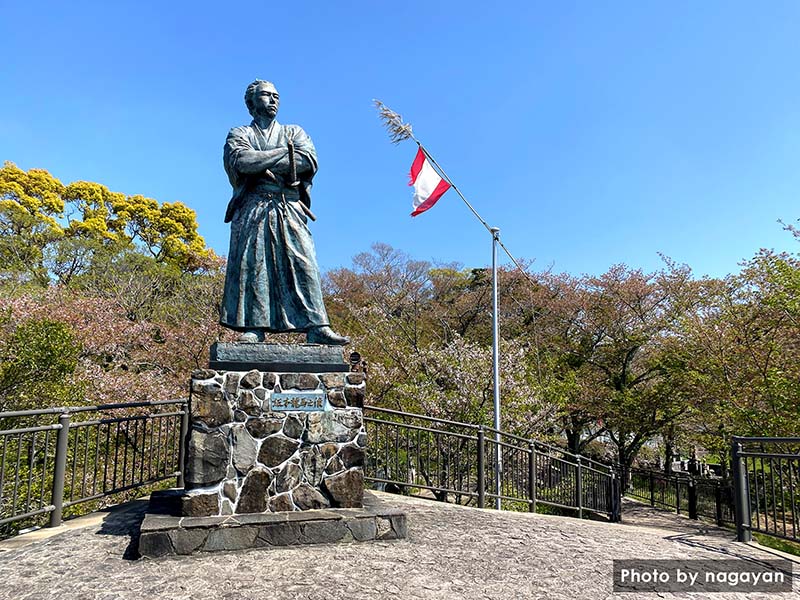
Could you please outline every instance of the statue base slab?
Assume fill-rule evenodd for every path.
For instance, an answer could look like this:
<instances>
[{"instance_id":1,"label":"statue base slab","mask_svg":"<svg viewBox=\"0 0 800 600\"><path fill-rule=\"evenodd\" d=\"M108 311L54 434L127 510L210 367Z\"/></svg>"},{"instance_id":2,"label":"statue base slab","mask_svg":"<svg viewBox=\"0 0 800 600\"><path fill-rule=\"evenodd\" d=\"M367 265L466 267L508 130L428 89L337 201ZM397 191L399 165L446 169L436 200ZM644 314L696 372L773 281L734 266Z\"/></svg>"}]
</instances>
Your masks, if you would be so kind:
<instances>
[{"instance_id":1,"label":"statue base slab","mask_svg":"<svg viewBox=\"0 0 800 600\"><path fill-rule=\"evenodd\" d=\"M181 489L153 492L148 511L141 526L139 552L142 557L155 558L173 555L186 555L204 552L228 551L296 545L402 539L407 535L406 515L397 509L387 507L375 493L365 492L363 509L327 509L292 512L203 517L179 517Z\"/></svg>"},{"instance_id":2,"label":"statue base slab","mask_svg":"<svg viewBox=\"0 0 800 600\"><path fill-rule=\"evenodd\" d=\"M289 344L234 342L229 343L219 342L211 346L209 367L213 369L232 371L245 371L253 369L274 372L304 372L308 373L345 372L349 371L349 366L345 361L343 347L318 344Z\"/></svg>"}]
</instances>

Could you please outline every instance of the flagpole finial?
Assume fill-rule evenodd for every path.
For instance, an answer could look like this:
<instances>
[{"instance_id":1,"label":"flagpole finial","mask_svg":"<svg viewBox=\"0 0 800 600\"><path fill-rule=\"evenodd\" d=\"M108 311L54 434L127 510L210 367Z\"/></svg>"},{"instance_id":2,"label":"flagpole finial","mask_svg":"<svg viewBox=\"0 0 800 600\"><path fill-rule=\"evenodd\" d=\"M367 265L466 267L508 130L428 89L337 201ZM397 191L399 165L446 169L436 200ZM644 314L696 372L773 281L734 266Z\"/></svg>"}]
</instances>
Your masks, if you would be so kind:
<instances>
[{"instance_id":1,"label":"flagpole finial","mask_svg":"<svg viewBox=\"0 0 800 600\"><path fill-rule=\"evenodd\" d=\"M415 139L413 135L412 126L408 123L403 123L401 115L392 110L379 100L375 99L373 101L379 112L380 117L389 134L392 143L397 144L402 141L409 139Z\"/></svg>"}]
</instances>

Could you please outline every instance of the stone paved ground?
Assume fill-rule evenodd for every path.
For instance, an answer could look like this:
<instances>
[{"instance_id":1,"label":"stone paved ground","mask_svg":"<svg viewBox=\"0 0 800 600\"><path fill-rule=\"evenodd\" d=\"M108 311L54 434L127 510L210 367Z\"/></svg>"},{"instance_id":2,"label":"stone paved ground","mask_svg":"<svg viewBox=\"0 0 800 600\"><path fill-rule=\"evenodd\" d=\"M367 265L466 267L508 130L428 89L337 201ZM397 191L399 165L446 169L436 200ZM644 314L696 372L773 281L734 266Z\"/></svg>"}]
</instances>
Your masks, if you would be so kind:
<instances>
[{"instance_id":1,"label":"stone paved ground","mask_svg":"<svg viewBox=\"0 0 800 600\"><path fill-rule=\"evenodd\" d=\"M637 521L646 526L621 525L551 516L481 510L379 493L382 500L407 511L409 522L408 540L319 546L291 547L155 560L131 560L132 536L143 515L144 503L134 504L130 510L109 513L102 521L17 547L0 544L0 598L20 600L60 599L75 600L180 599L184 600L337 599L398 598L463 599L482 598L568 600L618 598L700 598L694 594L611 594L611 561L615 558L738 558L751 561L776 558L766 550L732 542L730 533L628 503L625 510L626 522ZM777 595L713 594L713 600L740 598L800 598L800 582L795 578L794 593Z\"/></svg>"}]
</instances>

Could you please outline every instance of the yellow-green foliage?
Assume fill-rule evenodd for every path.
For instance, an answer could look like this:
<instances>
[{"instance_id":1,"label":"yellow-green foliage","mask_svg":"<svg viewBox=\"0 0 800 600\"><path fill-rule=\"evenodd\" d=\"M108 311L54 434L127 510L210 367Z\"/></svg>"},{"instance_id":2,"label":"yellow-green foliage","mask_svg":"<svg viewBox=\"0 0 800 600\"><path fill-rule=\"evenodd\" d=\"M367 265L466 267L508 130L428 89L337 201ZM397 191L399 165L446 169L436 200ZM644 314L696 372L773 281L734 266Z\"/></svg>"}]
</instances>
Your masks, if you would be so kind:
<instances>
[{"instance_id":1,"label":"yellow-green foliage","mask_svg":"<svg viewBox=\"0 0 800 600\"><path fill-rule=\"evenodd\" d=\"M43 266L44 248L64 235L57 219L64 212L64 202L61 196L64 188L62 183L43 170L33 169L26 173L11 163L6 163L0 171L0 271L26 272L30 278L40 281L46 281L47 273Z\"/></svg>"},{"instance_id":2,"label":"yellow-green foliage","mask_svg":"<svg viewBox=\"0 0 800 600\"><path fill-rule=\"evenodd\" d=\"M197 230L196 213L181 202L165 203L139 195L128 195L111 191L102 184L78 180L65 186L45 170L33 169L26 172L7 161L0 171L0 275L21 274L41 283L47 283L48 275L75 274L74 264L78 258L83 263L103 245L136 246L158 260L185 271L194 271L205 266L214 256Z\"/></svg>"},{"instance_id":3,"label":"yellow-green foliage","mask_svg":"<svg viewBox=\"0 0 800 600\"><path fill-rule=\"evenodd\" d=\"M52 215L61 213L64 208L64 203L61 197L64 187L62 183L50 175L46 170L32 169L27 173L18 168L12 163L6 162L0 172L0 194L2 198L0 205L4 210L23 211L32 216L39 216L46 218Z\"/></svg>"},{"instance_id":4,"label":"yellow-green foliage","mask_svg":"<svg viewBox=\"0 0 800 600\"><path fill-rule=\"evenodd\" d=\"M119 240L124 237L126 221L119 213L126 201L124 194L111 192L104 185L92 182L78 181L67 186L62 196L66 201L70 203L77 214L70 216L67 232L72 235L100 239ZM74 218L80 216L80 220Z\"/></svg>"}]
</instances>

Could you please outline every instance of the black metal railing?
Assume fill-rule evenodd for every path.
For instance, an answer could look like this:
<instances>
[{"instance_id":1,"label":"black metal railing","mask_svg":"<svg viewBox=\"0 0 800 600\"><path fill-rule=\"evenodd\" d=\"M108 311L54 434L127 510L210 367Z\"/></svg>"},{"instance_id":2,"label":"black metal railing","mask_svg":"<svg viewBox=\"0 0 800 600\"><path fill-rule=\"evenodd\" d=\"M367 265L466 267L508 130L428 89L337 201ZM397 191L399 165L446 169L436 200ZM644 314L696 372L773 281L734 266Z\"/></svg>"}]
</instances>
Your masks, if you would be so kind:
<instances>
[{"instance_id":1,"label":"black metal railing","mask_svg":"<svg viewBox=\"0 0 800 600\"><path fill-rule=\"evenodd\" d=\"M32 526L58 526L65 516L75 516L125 499L174 477L179 488L183 486L184 443L189 426L187 400L166 401L56 408L0 413L0 539ZM365 472L366 480L407 490L426 490L437 499L482 507L499 502L502 507L535 512L545 506L567 509L581 517L590 512L619 521L621 504L618 472L612 467L549 445L485 427L365 406L365 424L368 430L369 450Z\"/></svg>"},{"instance_id":2,"label":"black metal railing","mask_svg":"<svg viewBox=\"0 0 800 600\"><path fill-rule=\"evenodd\" d=\"M178 486L182 486L183 441L188 427L187 400L172 400L4 412L0 412L0 538L12 535L24 527L61 524L65 512L76 514L81 511L80 505L88 506L87 511L97 507L90 503L176 477Z\"/></svg>"},{"instance_id":3,"label":"black metal railing","mask_svg":"<svg viewBox=\"0 0 800 600\"><path fill-rule=\"evenodd\" d=\"M648 503L652 506L674 511L679 514L685 514L694 519L703 518L714 521L721 526L734 523L733 499L730 482L703 478L684 473L675 473L668 475L661 472L641 469L631 469L626 496Z\"/></svg>"},{"instance_id":4,"label":"black metal railing","mask_svg":"<svg viewBox=\"0 0 800 600\"><path fill-rule=\"evenodd\" d=\"M556 507L573 511L581 518L586 511L603 515L616 522L620 516L620 491L618 474L614 468L582 456L572 454L560 448L481 426L450 421L375 407L364 407L369 446L369 459L366 466L365 479L381 486L392 486L405 491L425 491L440 500L485 507L491 504L535 512L538 505Z\"/></svg>"},{"instance_id":5,"label":"black metal railing","mask_svg":"<svg viewBox=\"0 0 800 600\"><path fill-rule=\"evenodd\" d=\"M735 498L737 537L740 541L751 541L753 531L793 541L800 541L800 438L794 437L779 438L761 437L744 438L734 436L732 444L733 489Z\"/></svg>"}]
</instances>

